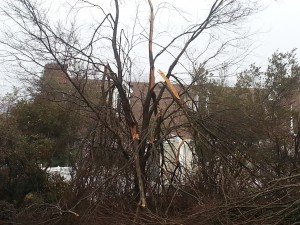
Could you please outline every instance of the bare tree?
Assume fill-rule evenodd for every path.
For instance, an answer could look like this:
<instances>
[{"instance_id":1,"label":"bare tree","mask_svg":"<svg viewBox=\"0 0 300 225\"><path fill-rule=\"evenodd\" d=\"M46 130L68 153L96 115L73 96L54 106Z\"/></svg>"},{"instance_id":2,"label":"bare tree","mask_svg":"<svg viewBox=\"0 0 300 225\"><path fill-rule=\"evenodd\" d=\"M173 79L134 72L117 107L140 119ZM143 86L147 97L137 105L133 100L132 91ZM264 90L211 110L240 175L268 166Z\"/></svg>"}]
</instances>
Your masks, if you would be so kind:
<instances>
[{"instance_id":1,"label":"bare tree","mask_svg":"<svg viewBox=\"0 0 300 225\"><path fill-rule=\"evenodd\" d=\"M129 166L134 172L135 190L139 197L138 208L147 208L146 197L151 188L148 171L151 155L157 154L163 157L163 142L171 132L175 131L179 127L192 127L186 108L186 103L182 96L188 95L189 87L182 83L180 75L174 75L175 67L188 62L182 59L193 44L204 35L212 31L230 35L236 34L235 38L226 41L211 55L206 58L205 63L223 52L226 46L230 45L240 37L238 32L239 24L257 10L256 3L251 1L225 0L213 0L203 20L190 25L167 41L156 42L156 35L161 35L156 32L155 19L158 14L151 0L148 0L149 14L149 21L141 21L141 16L137 11L130 28L126 27L120 19L124 4L117 0L112 1L110 6L106 7L97 1L80 0L70 4L70 11L65 11L66 18L62 18L59 22L54 21L47 7L43 6L39 0L6 0L1 7L2 16L7 19L6 27L3 31L6 37L1 40L4 50L3 54L31 72L28 66L37 65L42 66L46 63L55 62L63 73L66 80L71 83L76 93L77 104L85 108L96 123L114 136L114 141L126 159ZM123 86L130 82L136 71L143 71L144 66L134 60L139 57L147 57L149 70L148 74L149 80L143 94L141 115L137 115L131 102L130 91ZM108 104L97 105L93 99L86 90L91 79L109 81L110 99L114 90L117 90L119 100L116 107ZM97 17L90 25L79 26L76 22L70 19L74 15L80 15L80 13L91 9ZM160 73L165 82L162 84L155 82L156 63L165 56L169 59L165 71ZM187 118L183 124L177 124L172 120L173 114L177 110ZM161 107L163 95L166 91L171 95L170 100L166 107ZM171 9L171 5L165 4L159 4L157 10L166 8ZM169 79L177 80L181 93L173 85ZM98 88L102 96L106 96L107 88ZM200 43L210 48L210 43ZM147 52L143 49L147 42ZM171 108L175 103L178 109ZM178 16L184 16L177 10ZM167 122L172 127L166 127ZM148 28L143 24L148 23Z\"/></svg>"}]
</instances>

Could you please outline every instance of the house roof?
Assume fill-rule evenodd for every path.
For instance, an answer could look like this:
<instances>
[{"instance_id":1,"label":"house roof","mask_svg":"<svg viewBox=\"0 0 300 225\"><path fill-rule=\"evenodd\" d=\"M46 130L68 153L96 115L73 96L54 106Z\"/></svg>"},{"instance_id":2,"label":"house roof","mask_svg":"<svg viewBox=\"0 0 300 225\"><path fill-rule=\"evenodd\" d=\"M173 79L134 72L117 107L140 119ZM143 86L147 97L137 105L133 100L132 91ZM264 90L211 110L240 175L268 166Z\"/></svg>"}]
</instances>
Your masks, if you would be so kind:
<instances>
[{"instance_id":1,"label":"house roof","mask_svg":"<svg viewBox=\"0 0 300 225\"><path fill-rule=\"evenodd\" d=\"M47 91L47 95L56 101L74 101L80 99L78 96L78 91L81 91L95 106L100 105L111 96L111 101L118 101L117 91L112 80L105 80L95 76L79 76L73 75L71 79L66 76L66 72L68 71L68 67L63 65L63 66L53 63L46 65L45 64L43 80ZM170 92L166 88L159 103L158 109L163 117L166 118L164 122L164 129L171 129L171 127L178 127L187 121L182 112L179 108ZM134 116L135 116L140 125L142 120L143 104L150 85L146 82L124 82L124 87L128 95ZM161 82L155 85L154 92L157 96L165 84ZM180 93L184 90L179 85L173 84L178 93ZM175 129L174 132L180 135L180 133L187 133L181 129ZM77 90L74 87L76 84Z\"/></svg>"}]
</instances>

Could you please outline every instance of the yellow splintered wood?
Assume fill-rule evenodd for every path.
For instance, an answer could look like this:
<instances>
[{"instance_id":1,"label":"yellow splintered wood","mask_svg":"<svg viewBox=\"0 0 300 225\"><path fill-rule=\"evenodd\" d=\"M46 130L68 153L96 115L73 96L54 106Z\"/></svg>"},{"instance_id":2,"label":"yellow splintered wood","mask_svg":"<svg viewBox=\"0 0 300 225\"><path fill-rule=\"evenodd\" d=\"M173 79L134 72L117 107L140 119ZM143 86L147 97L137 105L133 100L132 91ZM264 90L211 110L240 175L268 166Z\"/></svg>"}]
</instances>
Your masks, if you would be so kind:
<instances>
[{"instance_id":1,"label":"yellow splintered wood","mask_svg":"<svg viewBox=\"0 0 300 225\"><path fill-rule=\"evenodd\" d=\"M160 74L167 84L167 85L169 88L169 89L177 99L180 99L180 95L179 97L177 90L176 89L170 81L166 76L161 70L158 70L159 75Z\"/></svg>"}]
</instances>

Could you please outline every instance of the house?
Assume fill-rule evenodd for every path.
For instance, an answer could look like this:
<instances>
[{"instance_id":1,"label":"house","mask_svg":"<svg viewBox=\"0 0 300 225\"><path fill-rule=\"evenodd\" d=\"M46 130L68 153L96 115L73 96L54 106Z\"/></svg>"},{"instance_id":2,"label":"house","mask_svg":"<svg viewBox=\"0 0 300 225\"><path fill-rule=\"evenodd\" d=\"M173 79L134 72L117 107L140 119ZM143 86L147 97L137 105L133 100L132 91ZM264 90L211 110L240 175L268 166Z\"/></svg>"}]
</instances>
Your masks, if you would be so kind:
<instances>
[{"instance_id":1,"label":"house","mask_svg":"<svg viewBox=\"0 0 300 225\"><path fill-rule=\"evenodd\" d=\"M82 111L91 111L91 107L97 109L99 113L108 114L110 119L113 115L120 114L120 101L118 92L113 82L109 78L101 76L95 72L89 71L73 72L65 65L62 66L55 63L50 63L45 65L42 80L42 91L41 95L48 98L49 100L57 102L63 106L70 107L70 103L74 107ZM172 95L169 91L165 90L158 106L158 115L153 117L153 120L148 131L152 142L158 137L151 136L151 132L155 132L158 116L161 118L162 139L166 154L164 154L165 160L167 164L166 169L172 171L179 164L189 170L193 168L192 163L194 155L189 133L188 122L183 112L175 101ZM145 99L148 88L148 83L144 82L127 82L123 81L123 87L128 97L134 115L140 127L142 120L143 103ZM162 83L157 83L154 89L154 93L158 95L161 89L165 85ZM183 91L180 85L173 85L179 93ZM70 73L71 76L67 77L66 72ZM183 97L183 101L186 99Z\"/></svg>"}]
</instances>

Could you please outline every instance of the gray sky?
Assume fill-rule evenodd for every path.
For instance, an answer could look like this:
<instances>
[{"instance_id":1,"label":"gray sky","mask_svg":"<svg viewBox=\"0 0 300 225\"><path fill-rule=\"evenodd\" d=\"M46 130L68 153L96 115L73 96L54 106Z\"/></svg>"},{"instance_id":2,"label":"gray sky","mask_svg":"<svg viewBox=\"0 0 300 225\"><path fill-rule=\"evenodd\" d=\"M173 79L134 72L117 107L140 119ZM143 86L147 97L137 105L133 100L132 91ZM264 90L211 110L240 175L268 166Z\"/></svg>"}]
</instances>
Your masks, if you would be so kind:
<instances>
[{"instance_id":1,"label":"gray sky","mask_svg":"<svg viewBox=\"0 0 300 225\"><path fill-rule=\"evenodd\" d=\"M300 57L300 0L279 0L275 1L267 0L263 0L267 8L261 12L256 15L251 22L252 29L256 29L259 31L257 35L253 37L257 46L250 56L247 61L250 62L251 60L255 62L259 65L263 66L267 64L267 58L271 56L277 49L282 52L286 52L291 50L296 47L297 49L298 60Z\"/></svg>"},{"instance_id":2,"label":"gray sky","mask_svg":"<svg viewBox=\"0 0 300 225\"><path fill-rule=\"evenodd\" d=\"M250 17L248 22L246 25L256 34L251 37L253 44L253 50L249 56L245 59L244 65L245 67L254 62L258 65L264 66L268 63L267 59L277 50L284 52L290 51L294 48L297 48L298 59L300 59L300 0L260 0L259 2L262 6L262 11ZM174 3L188 12L193 12L197 18L201 14L199 0L185 0L187 1L173 0ZM199 7L194 7L199 4Z\"/></svg>"},{"instance_id":3,"label":"gray sky","mask_svg":"<svg viewBox=\"0 0 300 225\"><path fill-rule=\"evenodd\" d=\"M250 18L246 26L248 26L255 35L251 36L252 48L253 49L247 58L242 63L240 69L247 68L250 64L255 62L258 65L263 67L267 65L268 61L266 60L278 49L279 51L286 52L291 50L294 48L298 48L298 60L300 56L300 31L299 27L300 17L300 0L261 0L261 4L266 8ZM188 0L184 1L178 0L172 0L172 4L188 13L188 18L195 21L203 16L203 12L202 7L205 7L204 0ZM2 67L4 66L0 64L0 70L1 74L0 81L1 96L5 92L11 90L11 87L17 83L16 81L4 76ZM163 1L159 0L153 0L154 5ZM172 18L166 18L165 22L174 19ZM157 25L163 21L156 21ZM148 16L147 11L145 11L145 15ZM167 26L173 25L171 23ZM129 14L129 9L127 13Z\"/></svg>"}]
</instances>

